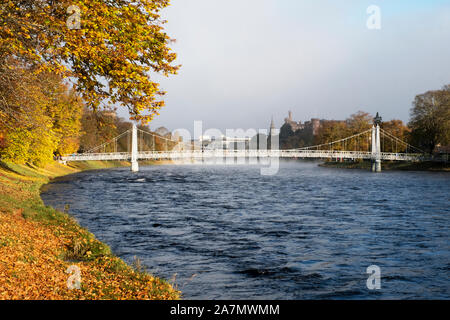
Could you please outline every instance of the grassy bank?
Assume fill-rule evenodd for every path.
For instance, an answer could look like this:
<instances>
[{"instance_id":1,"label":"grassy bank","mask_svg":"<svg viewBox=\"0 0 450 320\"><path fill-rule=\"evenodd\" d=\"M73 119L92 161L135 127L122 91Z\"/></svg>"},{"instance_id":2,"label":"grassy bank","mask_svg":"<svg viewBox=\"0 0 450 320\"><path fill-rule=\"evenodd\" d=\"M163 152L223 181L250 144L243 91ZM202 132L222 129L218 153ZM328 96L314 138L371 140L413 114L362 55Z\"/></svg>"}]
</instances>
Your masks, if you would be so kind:
<instances>
[{"instance_id":1,"label":"grassy bank","mask_svg":"<svg viewBox=\"0 0 450 320\"><path fill-rule=\"evenodd\" d=\"M77 171L95 170L112 168L121 167L130 167L130 163L127 161L79 161L75 162L68 162L67 167L74 169ZM155 165L168 164L172 164L172 161L168 160L148 160L144 161L139 161L139 166Z\"/></svg>"},{"instance_id":2,"label":"grassy bank","mask_svg":"<svg viewBox=\"0 0 450 320\"><path fill-rule=\"evenodd\" d=\"M29 166L0 162L0 299L179 299L180 292L167 282L146 273L137 259L135 266L130 266L112 254L109 247L95 238L89 231L83 228L69 215L44 205L40 197L39 191L42 185L48 183L51 178L77 172L83 170L98 169L130 165L125 162L83 162L70 164L66 166L54 163L44 168L34 168ZM80 268L81 274L81 289L68 289L67 282L71 274L66 273L68 267L74 265Z\"/></svg>"},{"instance_id":3,"label":"grassy bank","mask_svg":"<svg viewBox=\"0 0 450 320\"><path fill-rule=\"evenodd\" d=\"M446 172L450 172L450 163L426 162L414 162L386 161L382 161L382 170L392 170L415 171L429 171ZM369 170L371 169L371 165L370 161L363 161L359 162L324 162L318 166L333 168L354 169L362 169Z\"/></svg>"}]
</instances>

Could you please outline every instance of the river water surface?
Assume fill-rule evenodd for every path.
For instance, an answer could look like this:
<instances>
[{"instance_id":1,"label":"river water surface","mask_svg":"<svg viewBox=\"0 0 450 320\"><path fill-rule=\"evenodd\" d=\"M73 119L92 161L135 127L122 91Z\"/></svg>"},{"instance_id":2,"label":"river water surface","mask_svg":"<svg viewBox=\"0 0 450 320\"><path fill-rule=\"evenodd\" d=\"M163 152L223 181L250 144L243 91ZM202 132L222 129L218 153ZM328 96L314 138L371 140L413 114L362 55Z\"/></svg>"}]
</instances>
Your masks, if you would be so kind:
<instances>
[{"instance_id":1,"label":"river water surface","mask_svg":"<svg viewBox=\"0 0 450 320\"><path fill-rule=\"evenodd\" d=\"M450 192L450 173L384 172L377 174L362 170L341 170L318 167L316 162L283 162L276 176L261 176L257 166L174 165L141 167L139 173L131 173L128 168L84 172L57 179L43 189L42 197L46 204L62 209L69 203L71 214L101 240L110 245L114 253L130 263L137 255L150 273L170 280L176 274L176 283L186 299L365 299L450 298ZM381 290L368 290L366 268L375 264L381 268Z\"/></svg>"}]
</instances>

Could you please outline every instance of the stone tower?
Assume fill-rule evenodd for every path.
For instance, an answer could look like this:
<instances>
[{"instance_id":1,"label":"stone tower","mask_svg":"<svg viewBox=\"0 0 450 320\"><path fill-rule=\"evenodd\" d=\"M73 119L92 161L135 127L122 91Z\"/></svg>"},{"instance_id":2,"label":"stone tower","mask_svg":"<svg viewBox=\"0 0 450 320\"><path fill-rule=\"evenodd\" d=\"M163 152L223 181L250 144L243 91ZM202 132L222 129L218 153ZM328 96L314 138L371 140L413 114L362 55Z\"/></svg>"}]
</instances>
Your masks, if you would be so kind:
<instances>
[{"instance_id":1,"label":"stone tower","mask_svg":"<svg viewBox=\"0 0 450 320\"><path fill-rule=\"evenodd\" d=\"M267 149L270 150L272 149L272 140L276 141L279 138L275 136L279 134L276 133L276 128L274 123L273 116L272 117L270 127L269 135L267 139Z\"/></svg>"}]
</instances>

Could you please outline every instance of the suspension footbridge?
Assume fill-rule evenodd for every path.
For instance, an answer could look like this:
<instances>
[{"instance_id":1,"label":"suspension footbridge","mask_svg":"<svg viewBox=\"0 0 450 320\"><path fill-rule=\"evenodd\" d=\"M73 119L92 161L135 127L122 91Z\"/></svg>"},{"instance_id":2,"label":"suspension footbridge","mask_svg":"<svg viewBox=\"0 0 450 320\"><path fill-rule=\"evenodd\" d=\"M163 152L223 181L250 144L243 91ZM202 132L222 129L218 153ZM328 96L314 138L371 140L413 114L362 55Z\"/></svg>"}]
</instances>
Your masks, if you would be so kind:
<instances>
[{"instance_id":1,"label":"suspension footbridge","mask_svg":"<svg viewBox=\"0 0 450 320\"><path fill-rule=\"evenodd\" d=\"M354 160L359 159L372 160L372 171L377 172L381 171L381 161L423 161L430 160L423 151L401 140L390 133L380 128L379 123L375 123L372 128L345 138L323 144L301 148L282 150L278 149L278 138L274 135L270 137L271 145L253 146L249 143L232 143L231 148L221 141L199 146L194 143L163 137L154 133L138 129L135 124L128 130L107 142L84 153L63 156L60 160L64 162L81 161L109 161L114 160L131 161L131 171L138 171L138 160L188 160L211 159L228 159L245 158L250 159L279 158L316 159ZM161 150L161 144L165 144L164 151L158 151L158 142ZM121 151L119 146L126 150Z\"/></svg>"}]
</instances>

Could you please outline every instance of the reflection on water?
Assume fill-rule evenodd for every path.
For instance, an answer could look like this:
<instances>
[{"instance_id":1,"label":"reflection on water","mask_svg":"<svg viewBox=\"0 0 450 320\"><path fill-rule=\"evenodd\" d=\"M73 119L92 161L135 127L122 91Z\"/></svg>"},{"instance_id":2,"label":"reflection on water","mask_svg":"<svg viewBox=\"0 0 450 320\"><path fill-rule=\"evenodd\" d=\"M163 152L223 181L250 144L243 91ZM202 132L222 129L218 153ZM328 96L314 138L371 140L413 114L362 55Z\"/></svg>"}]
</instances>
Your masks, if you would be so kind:
<instances>
[{"instance_id":1,"label":"reflection on water","mask_svg":"<svg viewBox=\"0 0 450 320\"><path fill-rule=\"evenodd\" d=\"M450 298L450 257L449 240L450 212L449 205L450 175L446 173L402 172L383 172L378 174L357 170L338 170L317 167L317 163L303 162L283 162L278 176L260 176L259 167L245 166L158 166L142 167L140 172L132 174L128 168L86 172L62 178L45 187L43 197L46 204L61 208L70 203L70 213L101 240L109 244L115 253L129 262L137 255L152 273L170 279L176 272L178 286L186 299L302 299L343 298L347 299L374 298ZM366 288L366 267L374 264L381 268L381 290L371 291Z\"/></svg>"}]
</instances>

